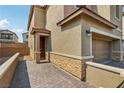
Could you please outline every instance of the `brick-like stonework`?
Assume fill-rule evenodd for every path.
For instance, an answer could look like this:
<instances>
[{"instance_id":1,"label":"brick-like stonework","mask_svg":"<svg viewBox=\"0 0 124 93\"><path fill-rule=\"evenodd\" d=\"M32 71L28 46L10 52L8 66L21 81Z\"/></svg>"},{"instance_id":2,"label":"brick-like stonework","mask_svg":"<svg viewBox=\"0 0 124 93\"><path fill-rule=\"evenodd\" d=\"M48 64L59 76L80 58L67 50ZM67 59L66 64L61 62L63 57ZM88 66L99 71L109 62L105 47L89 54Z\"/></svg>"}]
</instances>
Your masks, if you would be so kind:
<instances>
[{"instance_id":1,"label":"brick-like stonework","mask_svg":"<svg viewBox=\"0 0 124 93\"><path fill-rule=\"evenodd\" d=\"M121 57L120 59L121 56L121 53L112 53L112 59L116 61L120 61Z\"/></svg>"},{"instance_id":2,"label":"brick-like stonework","mask_svg":"<svg viewBox=\"0 0 124 93\"><path fill-rule=\"evenodd\" d=\"M85 78L85 66L84 62L83 62L79 59L69 57L61 55L50 53L50 61L53 63L58 67L59 67L68 72L82 80L86 79Z\"/></svg>"}]
</instances>

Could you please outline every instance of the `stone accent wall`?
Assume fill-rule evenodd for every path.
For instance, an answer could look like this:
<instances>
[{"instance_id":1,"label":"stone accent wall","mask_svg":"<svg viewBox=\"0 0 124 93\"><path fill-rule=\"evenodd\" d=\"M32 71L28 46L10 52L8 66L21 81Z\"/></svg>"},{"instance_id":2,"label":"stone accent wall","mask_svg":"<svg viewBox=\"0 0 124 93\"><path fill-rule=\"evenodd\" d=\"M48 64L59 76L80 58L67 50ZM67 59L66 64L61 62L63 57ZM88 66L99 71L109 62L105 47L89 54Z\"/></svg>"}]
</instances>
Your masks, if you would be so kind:
<instances>
[{"instance_id":1,"label":"stone accent wall","mask_svg":"<svg viewBox=\"0 0 124 93\"><path fill-rule=\"evenodd\" d=\"M83 62L79 59L69 57L65 56L52 53L50 53L50 61L58 67L59 67L68 72L82 80L86 79L85 78L85 63Z\"/></svg>"},{"instance_id":2,"label":"stone accent wall","mask_svg":"<svg viewBox=\"0 0 124 93\"><path fill-rule=\"evenodd\" d=\"M117 52L113 52L112 55L112 59L116 61L120 61L121 57L121 53Z\"/></svg>"},{"instance_id":3,"label":"stone accent wall","mask_svg":"<svg viewBox=\"0 0 124 93\"><path fill-rule=\"evenodd\" d=\"M6 57L11 56L18 52L20 53L20 56L29 55L30 51L27 44L21 43L0 43L0 57Z\"/></svg>"}]
</instances>

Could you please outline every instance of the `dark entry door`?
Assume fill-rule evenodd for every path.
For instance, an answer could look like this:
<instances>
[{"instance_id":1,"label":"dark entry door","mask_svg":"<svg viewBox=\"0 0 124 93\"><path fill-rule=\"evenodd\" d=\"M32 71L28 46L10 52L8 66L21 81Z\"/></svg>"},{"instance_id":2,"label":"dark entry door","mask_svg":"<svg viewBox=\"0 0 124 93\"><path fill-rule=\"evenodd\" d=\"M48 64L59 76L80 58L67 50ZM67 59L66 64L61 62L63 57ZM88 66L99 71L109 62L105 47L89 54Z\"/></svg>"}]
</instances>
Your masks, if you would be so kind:
<instances>
[{"instance_id":1,"label":"dark entry door","mask_svg":"<svg viewBox=\"0 0 124 93\"><path fill-rule=\"evenodd\" d=\"M41 51L40 55L40 59L43 60L45 59L45 37L40 37L40 53Z\"/></svg>"}]
</instances>

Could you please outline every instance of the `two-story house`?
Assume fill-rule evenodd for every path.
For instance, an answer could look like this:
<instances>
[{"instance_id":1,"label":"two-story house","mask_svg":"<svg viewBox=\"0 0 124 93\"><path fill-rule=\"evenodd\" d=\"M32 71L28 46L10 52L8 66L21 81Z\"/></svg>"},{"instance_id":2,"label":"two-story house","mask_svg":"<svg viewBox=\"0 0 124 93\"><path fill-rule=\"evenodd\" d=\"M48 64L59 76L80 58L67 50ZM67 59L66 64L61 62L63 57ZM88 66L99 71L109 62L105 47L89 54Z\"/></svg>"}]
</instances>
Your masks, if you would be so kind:
<instances>
[{"instance_id":1,"label":"two-story house","mask_svg":"<svg viewBox=\"0 0 124 93\"><path fill-rule=\"evenodd\" d=\"M14 43L18 42L18 36L16 35L17 34L7 29L3 30L0 30L0 42L6 42L10 43L11 42L16 42Z\"/></svg>"},{"instance_id":2,"label":"two-story house","mask_svg":"<svg viewBox=\"0 0 124 93\"><path fill-rule=\"evenodd\" d=\"M28 26L29 33L28 44L30 48L30 55L36 62L40 62L42 60L48 60L53 63L57 66L61 68L79 78L83 80L85 79L86 74L85 72L86 68L85 63L86 61L99 62L107 61L112 60L121 61L123 60L122 47L122 42L121 38L122 32L122 21L121 6L117 5L101 5L103 6L97 5L66 5L56 6L53 5L49 6L31 6L29 17Z\"/></svg>"},{"instance_id":3,"label":"two-story house","mask_svg":"<svg viewBox=\"0 0 124 93\"><path fill-rule=\"evenodd\" d=\"M24 43L28 44L28 32L24 32L26 33L22 33L23 40L23 44Z\"/></svg>"}]
</instances>

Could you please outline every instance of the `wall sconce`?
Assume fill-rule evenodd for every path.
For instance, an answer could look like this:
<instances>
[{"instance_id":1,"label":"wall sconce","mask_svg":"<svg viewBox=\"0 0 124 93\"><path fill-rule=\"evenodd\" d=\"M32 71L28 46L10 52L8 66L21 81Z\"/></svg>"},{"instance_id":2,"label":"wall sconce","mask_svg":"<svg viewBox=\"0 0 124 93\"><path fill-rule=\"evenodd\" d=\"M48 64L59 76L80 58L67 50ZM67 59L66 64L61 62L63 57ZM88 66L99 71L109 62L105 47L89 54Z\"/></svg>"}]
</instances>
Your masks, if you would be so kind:
<instances>
[{"instance_id":1,"label":"wall sconce","mask_svg":"<svg viewBox=\"0 0 124 93\"><path fill-rule=\"evenodd\" d=\"M86 30L86 34L89 36L91 36L91 31L90 30Z\"/></svg>"}]
</instances>

